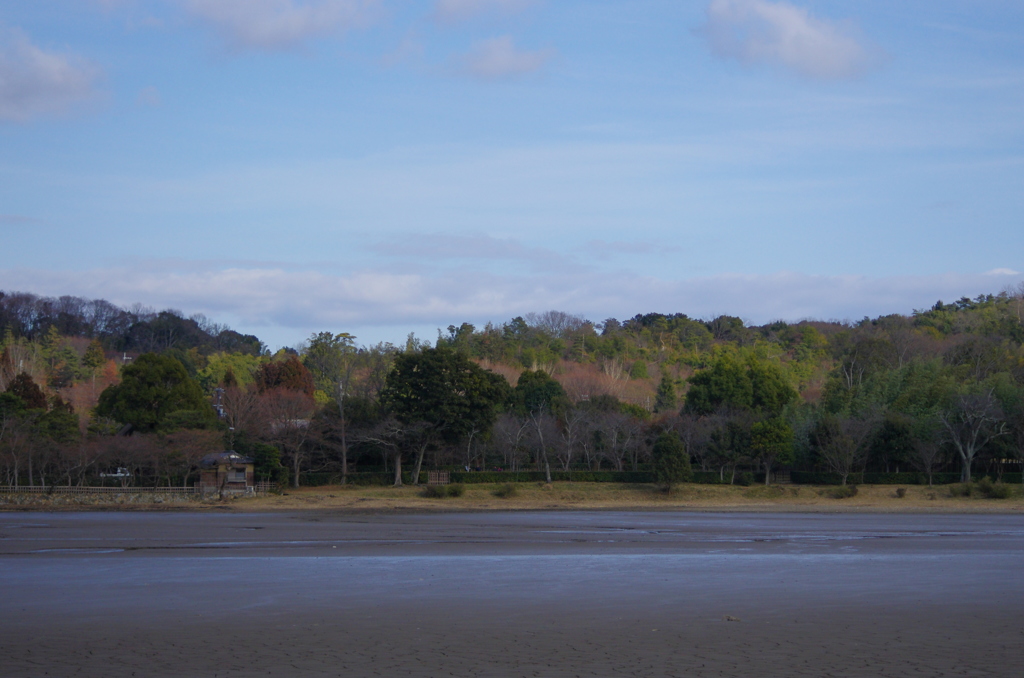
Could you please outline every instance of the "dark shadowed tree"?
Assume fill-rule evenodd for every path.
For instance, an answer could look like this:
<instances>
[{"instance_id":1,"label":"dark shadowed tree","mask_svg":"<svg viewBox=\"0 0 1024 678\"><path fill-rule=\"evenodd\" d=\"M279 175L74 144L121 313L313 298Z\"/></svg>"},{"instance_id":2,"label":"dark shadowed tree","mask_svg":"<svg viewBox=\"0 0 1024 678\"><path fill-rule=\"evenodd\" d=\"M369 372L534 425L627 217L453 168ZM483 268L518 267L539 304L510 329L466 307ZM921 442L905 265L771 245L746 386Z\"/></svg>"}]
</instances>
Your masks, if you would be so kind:
<instances>
[{"instance_id":1,"label":"dark shadowed tree","mask_svg":"<svg viewBox=\"0 0 1024 678\"><path fill-rule=\"evenodd\" d=\"M151 432L160 428L171 413L182 411L197 411L204 417L213 417L213 411L197 382L190 378L181 362L169 357L150 353L141 356L122 370L122 383L107 388L101 393L96 410L97 416L110 418L123 424L130 424L139 432Z\"/></svg>"},{"instance_id":2,"label":"dark shadowed tree","mask_svg":"<svg viewBox=\"0 0 1024 678\"><path fill-rule=\"evenodd\" d=\"M678 434L673 431L665 431L659 435L653 446L652 452L655 475L657 482L670 489L676 484L691 481L692 473L690 458Z\"/></svg>"},{"instance_id":3,"label":"dark shadowed tree","mask_svg":"<svg viewBox=\"0 0 1024 678\"><path fill-rule=\"evenodd\" d=\"M772 468L776 464L791 464L794 459L794 433L787 421L781 417L774 417L754 423L751 428L751 447L754 457L765 470L765 486L769 485Z\"/></svg>"},{"instance_id":4,"label":"dark shadowed tree","mask_svg":"<svg viewBox=\"0 0 1024 678\"><path fill-rule=\"evenodd\" d=\"M413 484L417 484L425 452L428 447L441 441L453 443L475 431L490 430L499 409L509 400L510 388L504 378L477 365L461 353L442 347L400 355L395 360L393 369L388 376L382 399L385 406L404 425L422 424L413 473Z\"/></svg>"},{"instance_id":5,"label":"dark shadowed tree","mask_svg":"<svg viewBox=\"0 0 1024 678\"><path fill-rule=\"evenodd\" d=\"M569 407L568 399L559 383L542 370L524 371L520 376L514 391L515 409L532 420L538 438L540 458L544 466L546 482L551 483L550 463L547 448L548 441L544 439L545 417L560 417Z\"/></svg>"},{"instance_id":6,"label":"dark shadowed tree","mask_svg":"<svg viewBox=\"0 0 1024 678\"><path fill-rule=\"evenodd\" d=\"M657 389L655 401L654 412L659 413L670 412L675 410L677 406L677 398L675 382L667 373L663 373Z\"/></svg>"},{"instance_id":7,"label":"dark shadowed tree","mask_svg":"<svg viewBox=\"0 0 1024 678\"><path fill-rule=\"evenodd\" d=\"M16 396L20 398L26 409L40 409L45 410L47 407L47 400L45 395L41 389L27 373L22 372L15 377L7 387L6 392Z\"/></svg>"}]
</instances>

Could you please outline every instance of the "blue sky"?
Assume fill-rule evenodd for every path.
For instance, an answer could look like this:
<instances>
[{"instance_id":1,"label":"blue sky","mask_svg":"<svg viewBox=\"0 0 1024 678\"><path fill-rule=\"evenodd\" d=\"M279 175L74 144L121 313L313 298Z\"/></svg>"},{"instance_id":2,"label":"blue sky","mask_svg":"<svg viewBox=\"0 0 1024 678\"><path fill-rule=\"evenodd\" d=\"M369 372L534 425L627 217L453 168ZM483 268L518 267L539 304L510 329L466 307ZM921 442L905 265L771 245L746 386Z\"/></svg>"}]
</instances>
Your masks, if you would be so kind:
<instances>
[{"instance_id":1,"label":"blue sky","mask_svg":"<svg viewBox=\"0 0 1024 678\"><path fill-rule=\"evenodd\" d=\"M601 319L654 311L709 317L727 312L758 324L775 319L857 319L1003 289L1024 280L1024 3L1004 1L593 0L0 0L0 289L86 296L205 314L277 345L295 344L315 330L350 331L362 341L393 340L466 321L480 324L553 308Z\"/></svg>"}]
</instances>

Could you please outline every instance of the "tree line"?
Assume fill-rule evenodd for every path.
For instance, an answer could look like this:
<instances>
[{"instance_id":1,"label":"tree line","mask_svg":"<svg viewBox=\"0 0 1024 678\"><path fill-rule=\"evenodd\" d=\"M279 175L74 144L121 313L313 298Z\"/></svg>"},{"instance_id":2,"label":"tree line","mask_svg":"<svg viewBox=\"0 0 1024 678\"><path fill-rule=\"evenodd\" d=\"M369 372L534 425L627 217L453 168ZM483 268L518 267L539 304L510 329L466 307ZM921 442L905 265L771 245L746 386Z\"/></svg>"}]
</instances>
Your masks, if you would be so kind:
<instances>
[{"instance_id":1,"label":"tree line","mask_svg":"<svg viewBox=\"0 0 1024 678\"><path fill-rule=\"evenodd\" d=\"M467 468L486 472L535 470L549 480L558 471L645 471L667 481L689 478L690 467L706 481L749 483L756 473L767 483L779 469L830 474L844 484L863 473L916 473L930 483L937 474L955 472L964 483L980 473L996 476L1018 471L1024 456L1024 290L1019 289L856 322L777 322L752 327L729 315L702 321L680 314L649 314L597 322L557 311L518 317L500 325L451 325L430 343L410 335L404 345L360 346L349 333L319 332L294 348L271 355L259 341L204 319L171 311L123 310L101 301L0 293L0 462L6 483L93 483L103 469L130 468L134 482L189 483L202 454L229 446L256 459L260 476L297 485L318 472L343 482L386 472L393 483L418 482L423 468Z\"/></svg>"}]
</instances>

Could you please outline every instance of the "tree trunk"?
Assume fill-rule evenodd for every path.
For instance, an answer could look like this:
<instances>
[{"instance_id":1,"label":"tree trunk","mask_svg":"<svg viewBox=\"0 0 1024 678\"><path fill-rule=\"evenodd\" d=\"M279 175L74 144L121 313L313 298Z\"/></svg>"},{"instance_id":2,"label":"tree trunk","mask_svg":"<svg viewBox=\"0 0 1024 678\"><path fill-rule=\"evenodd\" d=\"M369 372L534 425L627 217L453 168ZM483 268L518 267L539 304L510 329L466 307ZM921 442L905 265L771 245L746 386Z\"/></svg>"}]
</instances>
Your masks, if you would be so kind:
<instances>
[{"instance_id":1,"label":"tree trunk","mask_svg":"<svg viewBox=\"0 0 1024 678\"><path fill-rule=\"evenodd\" d=\"M419 477L425 452L430 442L424 442L418 451L416 459L412 482L413 485L419 485Z\"/></svg>"},{"instance_id":2,"label":"tree trunk","mask_svg":"<svg viewBox=\"0 0 1024 678\"><path fill-rule=\"evenodd\" d=\"M394 452L394 487L400 487L403 485L402 478L401 455L402 456L400 449Z\"/></svg>"},{"instance_id":3,"label":"tree trunk","mask_svg":"<svg viewBox=\"0 0 1024 678\"><path fill-rule=\"evenodd\" d=\"M534 420L535 427L537 431L540 444L542 459L543 459L546 483L551 484L552 480L549 461L546 447L540 421L535 415Z\"/></svg>"},{"instance_id":4,"label":"tree trunk","mask_svg":"<svg viewBox=\"0 0 1024 678\"><path fill-rule=\"evenodd\" d=\"M765 487L769 486L770 482L771 468L771 463L767 458L764 462L765 474Z\"/></svg>"},{"instance_id":5,"label":"tree trunk","mask_svg":"<svg viewBox=\"0 0 1024 678\"><path fill-rule=\"evenodd\" d=\"M969 483L971 480L971 467L972 455L968 456L962 449L958 449L962 460L961 483Z\"/></svg>"},{"instance_id":6,"label":"tree trunk","mask_svg":"<svg viewBox=\"0 0 1024 678\"><path fill-rule=\"evenodd\" d=\"M344 412L344 408L343 404L339 404L341 422L341 444L342 466L342 485L347 484L348 465L347 458L346 426Z\"/></svg>"}]
</instances>

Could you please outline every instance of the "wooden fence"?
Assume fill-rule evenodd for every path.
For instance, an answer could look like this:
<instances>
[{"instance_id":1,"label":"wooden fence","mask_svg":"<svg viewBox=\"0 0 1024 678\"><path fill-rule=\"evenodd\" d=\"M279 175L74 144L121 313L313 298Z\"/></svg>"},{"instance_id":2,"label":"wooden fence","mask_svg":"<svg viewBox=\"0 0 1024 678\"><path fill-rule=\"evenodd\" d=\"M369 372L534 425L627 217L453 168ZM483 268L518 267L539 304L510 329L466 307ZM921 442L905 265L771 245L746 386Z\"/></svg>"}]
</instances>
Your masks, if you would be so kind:
<instances>
[{"instance_id":1,"label":"wooden fence","mask_svg":"<svg viewBox=\"0 0 1024 678\"><path fill-rule=\"evenodd\" d=\"M96 495L148 494L165 495L203 495L203 488L197 485L185 487L178 486L140 487L133 486L119 487L79 486L6 486L0 485L0 493L11 494L83 495L91 494ZM272 482L260 481L251 488L253 493L257 495L263 495L277 491L277 484Z\"/></svg>"},{"instance_id":2,"label":"wooden fence","mask_svg":"<svg viewBox=\"0 0 1024 678\"><path fill-rule=\"evenodd\" d=\"M194 495L198 493L198 489L194 487L107 487L73 486L0 486L0 493L23 494L47 494L64 495L97 494L109 495L126 494Z\"/></svg>"},{"instance_id":3,"label":"wooden fence","mask_svg":"<svg viewBox=\"0 0 1024 678\"><path fill-rule=\"evenodd\" d=\"M277 483L265 481L257 481L254 487L255 495L265 495L272 492L276 492L278 488Z\"/></svg>"},{"instance_id":4,"label":"wooden fence","mask_svg":"<svg viewBox=\"0 0 1024 678\"><path fill-rule=\"evenodd\" d=\"M450 483L450 471L428 471L428 485L446 485Z\"/></svg>"}]
</instances>

